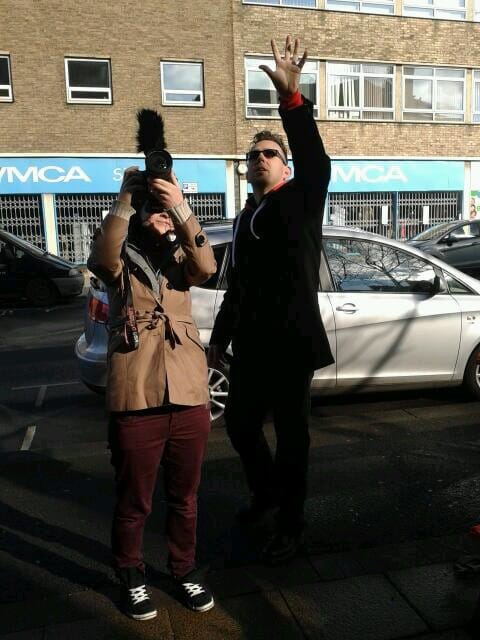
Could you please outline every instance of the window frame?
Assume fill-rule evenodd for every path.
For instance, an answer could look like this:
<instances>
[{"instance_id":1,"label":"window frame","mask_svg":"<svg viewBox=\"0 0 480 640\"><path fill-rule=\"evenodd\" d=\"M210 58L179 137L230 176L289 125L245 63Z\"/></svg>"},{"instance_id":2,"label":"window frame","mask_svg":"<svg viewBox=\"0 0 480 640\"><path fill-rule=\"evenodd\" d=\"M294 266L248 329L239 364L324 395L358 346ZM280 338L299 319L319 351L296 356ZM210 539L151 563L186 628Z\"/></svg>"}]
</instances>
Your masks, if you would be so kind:
<instances>
[{"instance_id":1,"label":"window frame","mask_svg":"<svg viewBox=\"0 0 480 640\"><path fill-rule=\"evenodd\" d=\"M329 5L329 0L325 0L325 10L334 11L342 11L352 13L367 13L377 15L395 15L395 5L394 0L377 0L379 1L371 0L331 0L332 2L339 3L340 7L334 7ZM372 11L370 7L374 5L383 5L392 11ZM340 8L342 4L357 4L359 9Z\"/></svg>"},{"instance_id":2,"label":"window frame","mask_svg":"<svg viewBox=\"0 0 480 640\"><path fill-rule=\"evenodd\" d=\"M401 121L409 123L432 124L439 123L446 124L464 124L466 120L466 69L459 67L438 67L412 64L402 65L402 106ZM436 74L437 70L444 70L463 71L463 92L462 97L463 107L462 111L452 110L437 110L435 106L437 99L437 78ZM406 109L405 104L406 95L405 82L408 79L417 80L422 78L432 80L432 107L430 110L424 109ZM428 76L421 76L405 75L405 67L415 67L425 69L431 69L434 75ZM446 112L462 114L462 119L455 120L443 119L435 119L436 113L444 113ZM432 120L421 120L409 119L404 116L407 114L414 114L416 113L423 114L428 113L432 114ZM438 79L443 81L448 80L457 82L460 81L460 77L439 77Z\"/></svg>"},{"instance_id":3,"label":"window frame","mask_svg":"<svg viewBox=\"0 0 480 640\"><path fill-rule=\"evenodd\" d=\"M10 54L1 54L0 59L4 59L7 61L7 65L9 84L7 85L0 85L0 89L8 89L8 96L0 96L0 102L5 102L9 103L14 101L13 94L13 89L12 76Z\"/></svg>"},{"instance_id":4,"label":"window frame","mask_svg":"<svg viewBox=\"0 0 480 640\"><path fill-rule=\"evenodd\" d=\"M439 6L436 6L439 4L438 0L432 0L430 5L424 3L420 0L402 0L402 6L401 15L405 17L410 17L424 19L429 19L461 21L465 21L467 13L466 0L463 0L464 6L463 10L461 9L451 9ZM426 10L431 9L431 15L416 15L413 13L406 13L406 6L414 10L417 9L424 9ZM463 17L443 16L435 15L441 12L452 13L463 13Z\"/></svg>"},{"instance_id":5,"label":"window frame","mask_svg":"<svg viewBox=\"0 0 480 640\"><path fill-rule=\"evenodd\" d=\"M289 0L278 0L275 2L268 2L268 0L242 0L242 4L256 5L260 5L272 7L289 8L311 9L315 10L318 9L318 0L314 0L315 6L306 6L290 4L285 4L285 2L289 2Z\"/></svg>"},{"instance_id":6,"label":"window frame","mask_svg":"<svg viewBox=\"0 0 480 640\"><path fill-rule=\"evenodd\" d=\"M480 124L480 69L474 69L472 75L472 124ZM478 110L475 110L475 96L476 92L475 90L477 82L479 85L479 99Z\"/></svg>"},{"instance_id":7,"label":"window frame","mask_svg":"<svg viewBox=\"0 0 480 640\"><path fill-rule=\"evenodd\" d=\"M326 100L325 98L327 120L333 121L364 122L395 122L396 88L396 65L389 63L373 62L333 61L327 61L325 70L326 92ZM347 75L353 77L359 77L359 106L357 109L350 107L336 107L330 105L330 80L332 75ZM382 108L364 107L364 80L369 77L391 79L392 83L392 108ZM356 72L348 72L340 74L333 74L329 73L329 68L333 65L338 65L340 64L353 64L360 65L360 71ZM392 67L392 74L366 73L362 70L364 65L368 65L372 66L377 65L388 65ZM388 119L368 119L363 117L363 112L379 112L392 113L392 118ZM330 116L330 111L344 112L353 111L357 111L361 114L359 118L342 118Z\"/></svg>"},{"instance_id":8,"label":"window frame","mask_svg":"<svg viewBox=\"0 0 480 640\"><path fill-rule=\"evenodd\" d=\"M112 77L111 60L108 58L83 57L69 56L64 57L65 79L67 102L69 104L113 104L112 87ZM108 87L84 87L70 86L69 69L68 62L81 62L106 63L108 68ZM79 91L95 93L108 93L108 98L73 98L71 94L75 91Z\"/></svg>"},{"instance_id":9,"label":"window frame","mask_svg":"<svg viewBox=\"0 0 480 640\"><path fill-rule=\"evenodd\" d=\"M324 236L323 242L326 259L331 276L334 293L359 294L367 294L406 295L429 295L424 291L403 290L361 289L342 289L337 280L335 273L332 268L328 248L329 242L334 243L334 242L341 243L353 242L384 247L393 252L400 252L414 259L421 261L430 267L435 276L443 275L442 270L426 258L421 257L409 252L407 248L394 246L380 240L372 240L364 238L356 238L341 236ZM438 293L445 294L446 290Z\"/></svg>"},{"instance_id":10,"label":"window frame","mask_svg":"<svg viewBox=\"0 0 480 640\"><path fill-rule=\"evenodd\" d=\"M249 71L258 71L258 64L268 64L274 60L273 56L266 56L244 55L244 85L245 119L276 120L282 119L278 113L279 102L275 104L267 103L250 103L248 99L249 93L249 87L248 83ZM315 104L313 105L314 113L314 119L319 121L320 117L320 61L317 59L309 59L303 68L305 73L315 73L316 77ZM266 109L270 109L276 113L273 115L249 115L248 110L251 108ZM256 61L258 63L256 68L248 67L247 61ZM308 71L311 65L315 65L315 71Z\"/></svg>"},{"instance_id":11,"label":"window frame","mask_svg":"<svg viewBox=\"0 0 480 640\"><path fill-rule=\"evenodd\" d=\"M204 62L197 60L160 60L160 74L161 100L162 106L174 106L200 108L205 107L205 93L204 70ZM170 64L181 65L185 66L190 65L190 66L194 65L200 67L201 91L194 90L172 89L165 89L164 66ZM185 101L168 101L165 94L174 94L178 95L197 94L201 97L199 102Z\"/></svg>"}]
</instances>

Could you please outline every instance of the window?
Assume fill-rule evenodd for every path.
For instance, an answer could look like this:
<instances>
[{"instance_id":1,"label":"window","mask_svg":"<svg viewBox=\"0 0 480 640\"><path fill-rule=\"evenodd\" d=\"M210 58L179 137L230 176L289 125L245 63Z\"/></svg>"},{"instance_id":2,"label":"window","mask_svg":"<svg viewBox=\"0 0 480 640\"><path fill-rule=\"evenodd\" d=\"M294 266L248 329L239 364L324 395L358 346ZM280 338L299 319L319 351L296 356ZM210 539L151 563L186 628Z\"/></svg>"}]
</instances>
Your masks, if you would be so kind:
<instances>
[{"instance_id":1,"label":"window","mask_svg":"<svg viewBox=\"0 0 480 640\"><path fill-rule=\"evenodd\" d=\"M474 21L480 21L480 0L474 0Z\"/></svg>"},{"instance_id":2,"label":"window","mask_svg":"<svg viewBox=\"0 0 480 640\"><path fill-rule=\"evenodd\" d=\"M68 103L81 103L94 104L99 103L112 104L110 61L105 59L65 58L65 72Z\"/></svg>"},{"instance_id":3,"label":"window","mask_svg":"<svg viewBox=\"0 0 480 640\"><path fill-rule=\"evenodd\" d=\"M449 274L444 272L444 276L448 287L449 293L453 295L475 295L475 293L465 285Z\"/></svg>"},{"instance_id":4,"label":"window","mask_svg":"<svg viewBox=\"0 0 480 640\"><path fill-rule=\"evenodd\" d=\"M246 89L246 117L271 118L279 118L278 107L279 102L277 93L271 81L264 71L259 69L259 65L267 65L274 70L275 66L273 58L253 58L247 57L245 61ZM314 116L318 118L318 63L314 61L307 61L303 67L300 82L300 90L314 105Z\"/></svg>"},{"instance_id":5,"label":"window","mask_svg":"<svg viewBox=\"0 0 480 640\"><path fill-rule=\"evenodd\" d=\"M394 4L393 0L381 0L377 1L373 0L326 0L325 8L331 10L343 11L360 12L379 14L387 14L394 15Z\"/></svg>"},{"instance_id":6,"label":"window","mask_svg":"<svg viewBox=\"0 0 480 640\"><path fill-rule=\"evenodd\" d=\"M450 240L456 241L463 240L468 240L480 237L480 225L473 223L468 223L456 228L442 240L446 242Z\"/></svg>"},{"instance_id":7,"label":"window","mask_svg":"<svg viewBox=\"0 0 480 640\"><path fill-rule=\"evenodd\" d=\"M312 8L316 8L316 0L243 0L244 4L258 4L267 5L284 6L291 7Z\"/></svg>"},{"instance_id":8,"label":"window","mask_svg":"<svg viewBox=\"0 0 480 640\"><path fill-rule=\"evenodd\" d=\"M12 102L13 98L9 56L0 56L0 101L5 102Z\"/></svg>"},{"instance_id":9,"label":"window","mask_svg":"<svg viewBox=\"0 0 480 640\"><path fill-rule=\"evenodd\" d=\"M323 239L326 253L335 285L338 291L347 292L353 291L360 292L415 293L427 293L433 286L436 274L433 265L415 255L382 243L360 240L351 240L347 238L338 238L334 239Z\"/></svg>"},{"instance_id":10,"label":"window","mask_svg":"<svg viewBox=\"0 0 480 640\"><path fill-rule=\"evenodd\" d=\"M465 8L465 0L404 0L403 5L403 14L404 16L457 20L464 20L466 15Z\"/></svg>"},{"instance_id":11,"label":"window","mask_svg":"<svg viewBox=\"0 0 480 640\"><path fill-rule=\"evenodd\" d=\"M472 101L473 99L472 114L473 122L480 122L480 71L473 71L473 82Z\"/></svg>"},{"instance_id":12,"label":"window","mask_svg":"<svg viewBox=\"0 0 480 640\"><path fill-rule=\"evenodd\" d=\"M394 120L394 65L361 63L328 63L327 65L327 92L328 114L329 119L382 120Z\"/></svg>"},{"instance_id":13,"label":"window","mask_svg":"<svg viewBox=\"0 0 480 640\"><path fill-rule=\"evenodd\" d=\"M204 106L203 80L203 67L202 63L188 62L168 62L162 61L161 66L162 105L186 106L199 107Z\"/></svg>"},{"instance_id":14,"label":"window","mask_svg":"<svg viewBox=\"0 0 480 640\"><path fill-rule=\"evenodd\" d=\"M465 70L460 69L418 67L408 66L403 68L403 84L404 96L403 119L410 121L451 121L464 122L464 114Z\"/></svg>"}]
</instances>

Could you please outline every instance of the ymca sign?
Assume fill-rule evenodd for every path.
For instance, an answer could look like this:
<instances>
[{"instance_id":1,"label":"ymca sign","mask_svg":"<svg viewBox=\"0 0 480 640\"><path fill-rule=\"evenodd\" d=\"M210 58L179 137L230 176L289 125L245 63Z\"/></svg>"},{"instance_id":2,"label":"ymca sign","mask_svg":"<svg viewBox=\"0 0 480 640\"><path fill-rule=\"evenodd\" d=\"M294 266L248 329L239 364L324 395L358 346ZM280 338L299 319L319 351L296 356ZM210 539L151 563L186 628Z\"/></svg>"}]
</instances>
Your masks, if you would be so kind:
<instances>
[{"instance_id":1,"label":"ymca sign","mask_svg":"<svg viewBox=\"0 0 480 640\"><path fill-rule=\"evenodd\" d=\"M334 192L410 191L435 190L464 190L464 163L460 161L439 161L433 160L411 161L384 161L380 160L364 161L340 161L332 161L332 173L329 191Z\"/></svg>"},{"instance_id":2,"label":"ymca sign","mask_svg":"<svg viewBox=\"0 0 480 640\"><path fill-rule=\"evenodd\" d=\"M105 157L0 157L0 194L72 193L118 193L125 169L135 165L144 170L144 160L141 156ZM174 159L175 174L180 183L196 184L198 192L226 192L226 160L212 159L181 159Z\"/></svg>"}]
</instances>

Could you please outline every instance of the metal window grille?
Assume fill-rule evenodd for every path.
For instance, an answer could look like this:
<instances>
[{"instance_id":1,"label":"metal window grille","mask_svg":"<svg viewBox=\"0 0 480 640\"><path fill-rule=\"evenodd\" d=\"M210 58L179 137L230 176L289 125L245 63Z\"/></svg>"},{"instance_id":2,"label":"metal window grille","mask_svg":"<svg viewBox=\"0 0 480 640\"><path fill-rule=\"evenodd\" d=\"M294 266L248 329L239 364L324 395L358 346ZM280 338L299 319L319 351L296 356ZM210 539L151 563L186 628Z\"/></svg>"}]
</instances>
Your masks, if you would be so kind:
<instances>
[{"instance_id":1,"label":"metal window grille","mask_svg":"<svg viewBox=\"0 0 480 640\"><path fill-rule=\"evenodd\" d=\"M193 212L200 222L208 222L224 220L226 216L225 207L225 193L198 193L196 194L189 194L186 197Z\"/></svg>"},{"instance_id":2,"label":"metal window grille","mask_svg":"<svg viewBox=\"0 0 480 640\"><path fill-rule=\"evenodd\" d=\"M91 239L95 230L102 224L103 212L107 212L117 195L111 194L60 194L55 197L59 253L65 259L78 263L85 263L89 257Z\"/></svg>"},{"instance_id":3,"label":"metal window grille","mask_svg":"<svg viewBox=\"0 0 480 640\"><path fill-rule=\"evenodd\" d=\"M333 193L329 194L328 208L328 223L334 225L355 227L383 235L391 237L392 233L392 194L387 192L380 192L376 193ZM388 220L388 224L382 224L382 216L384 220Z\"/></svg>"},{"instance_id":4,"label":"metal window grille","mask_svg":"<svg viewBox=\"0 0 480 640\"><path fill-rule=\"evenodd\" d=\"M462 217L462 192L454 191L444 191L440 192L400 192L398 198L398 239L407 239L419 233L428 227L445 222L453 221Z\"/></svg>"},{"instance_id":5,"label":"metal window grille","mask_svg":"<svg viewBox=\"0 0 480 640\"><path fill-rule=\"evenodd\" d=\"M44 231L41 198L39 195L0 195L0 227L3 229L12 233L44 250L46 249L46 244Z\"/></svg>"}]
</instances>

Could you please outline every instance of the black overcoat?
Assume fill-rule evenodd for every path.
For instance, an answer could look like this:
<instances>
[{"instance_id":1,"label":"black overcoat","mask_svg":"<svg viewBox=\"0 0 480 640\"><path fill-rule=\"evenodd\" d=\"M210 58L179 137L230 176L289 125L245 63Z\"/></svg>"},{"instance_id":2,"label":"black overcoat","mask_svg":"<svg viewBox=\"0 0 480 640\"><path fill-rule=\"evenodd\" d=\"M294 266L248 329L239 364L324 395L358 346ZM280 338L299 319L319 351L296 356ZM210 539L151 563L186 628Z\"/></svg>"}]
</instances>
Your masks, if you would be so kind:
<instances>
[{"instance_id":1,"label":"black overcoat","mask_svg":"<svg viewBox=\"0 0 480 640\"><path fill-rule=\"evenodd\" d=\"M291 364L301 364L312 369L324 367L334 361L319 310L318 297L323 215L331 168L330 159L326 153L313 116L312 105L305 99L302 105L289 110L279 109L291 151L294 168L294 177L279 188L266 194L258 206L252 195L234 222L234 236L231 249L228 287L214 325L210 343L221 345L225 350L231 340L235 358L244 356Z\"/></svg>"}]
</instances>

